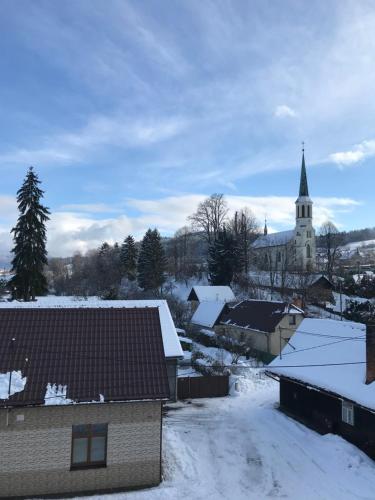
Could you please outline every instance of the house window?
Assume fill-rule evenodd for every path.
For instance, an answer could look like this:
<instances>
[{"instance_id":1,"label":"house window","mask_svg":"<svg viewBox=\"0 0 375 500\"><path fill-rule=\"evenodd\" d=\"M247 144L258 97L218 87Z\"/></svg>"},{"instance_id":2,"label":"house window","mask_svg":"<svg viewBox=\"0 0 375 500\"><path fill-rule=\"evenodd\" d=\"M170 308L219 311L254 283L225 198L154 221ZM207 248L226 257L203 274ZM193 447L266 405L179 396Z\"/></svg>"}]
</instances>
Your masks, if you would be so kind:
<instances>
[{"instance_id":1,"label":"house window","mask_svg":"<svg viewBox=\"0 0 375 500\"><path fill-rule=\"evenodd\" d=\"M294 315L289 315L289 325L296 325L296 316Z\"/></svg>"},{"instance_id":2,"label":"house window","mask_svg":"<svg viewBox=\"0 0 375 500\"><path fill-rule=\"evenodd\" d=\"M108 424L89 424L87 425L74 425L72 429L72 444L71 465L72 469L78 468L97 467L106 466Z\"/></svg>"},{"instance_id":3,"label":"house window","mask_svg":"<svg viewBox=\"0 0 375 500\"><path fill-rule=\"evenodd\" d=\"M354 426L354 409L353 404L350 403L346 401L342 401L342 421L350 425Z\"/></svg>"}]
</instances>

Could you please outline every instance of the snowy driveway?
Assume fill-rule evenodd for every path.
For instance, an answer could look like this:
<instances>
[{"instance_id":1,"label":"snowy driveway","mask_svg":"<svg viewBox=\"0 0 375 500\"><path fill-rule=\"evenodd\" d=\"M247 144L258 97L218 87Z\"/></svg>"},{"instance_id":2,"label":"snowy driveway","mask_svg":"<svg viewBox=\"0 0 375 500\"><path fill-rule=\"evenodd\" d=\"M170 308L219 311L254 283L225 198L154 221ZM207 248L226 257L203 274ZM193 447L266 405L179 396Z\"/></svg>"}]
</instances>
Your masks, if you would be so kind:
<instances>
[{"instance_id":1,"label":"snowy driveway","mask_svg":"<svg viewBox=\"0 0 375 500\"><path fill-rule=\"evenodd\" d=\"M278 397L278 384L268 379L260 380L251 377L242 381L240 395L236 397L196 400L191 404L177 404L173 410L169 410L164 427L164 447L165 479L160 487L137 492L101 496L101 500L178 500L182 499L203 500L243 500L258 500L272 498L286 498L298 500L337 499L375 499L375 463L354 447L338 437L330 435L320 436L282 414L274 407Z\"/></svg>"}]
</instances>

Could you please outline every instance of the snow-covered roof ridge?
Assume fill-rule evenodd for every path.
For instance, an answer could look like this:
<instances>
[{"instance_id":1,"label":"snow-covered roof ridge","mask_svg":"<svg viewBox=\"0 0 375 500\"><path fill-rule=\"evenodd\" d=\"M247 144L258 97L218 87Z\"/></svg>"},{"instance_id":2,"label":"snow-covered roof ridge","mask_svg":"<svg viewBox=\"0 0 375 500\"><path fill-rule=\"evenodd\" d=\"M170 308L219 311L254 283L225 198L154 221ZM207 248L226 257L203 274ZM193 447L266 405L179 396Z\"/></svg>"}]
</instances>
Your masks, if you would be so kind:
<instances>
[{"instance_id":1,"label":"snow-covered roof ridge","mask_svg":"<svg viewBox=\"0 0 375 500\"><path fill-rule=\"evenodd\" d=\"M200 303L193 316L190 323L211 328L214 326L222 312L225 307L226 303L225 302L205 301Z\"/></svg>"},{"instance_id":2,"label":"snow-covered roof ridge","mask_svg":"<svg viewBox=\"0 0 375 500\"><path fill-rule=\"evenodd\" d=\"M231 288L228 286L195 285L192 288L191 294L194 290L199 302L210 301L227 302L231 302L236 300L235 296Z\"/></svg>"},{"instance_id":3,"label":"snow-covered roof ridge","mask_svg":"<svg viewBox=\"0 0 375 500\"><path fill-rule=\"evenodd\" d=\"M156 307L159 309L159 313L164 349L166 357L182 357L183 353L172 317L166 300L104 300L97 297L90 297L82 299L71 296L48 296L44 297L38 297L36 301L30 302L11 301L9 302L0 302L0 308L95 308L133 308Z\"/></svg>"},{"instance_id":4,"label":"snow-covered roof ridge","mask_svg":"<svg viewBox=\"0 0 375 500\"><path fill-rule=\"evenodd\" d=\"M252 245L253 248L259 248L273 246L277 246L284 245L294 238L295 230L287 230L284 231L262 235L257 238Z\"/></svg>"},{"instance_id":5,"label":"snow-covered roof ridge","mask_svg":"<svg viewBox=\"0 0 375 500\"><path fill-rule=\"evenodd\" d=\"M274 359L267 368L272 373L298 380L333 393L357 403L365 407L375 410L375 383L365 385L366 363L366 325L359 323L347 322L330 319L316 319L306 318L301 323L290 341L291 345L287 344L283 350L281 356Z\"/></svg>"}]
</instances>

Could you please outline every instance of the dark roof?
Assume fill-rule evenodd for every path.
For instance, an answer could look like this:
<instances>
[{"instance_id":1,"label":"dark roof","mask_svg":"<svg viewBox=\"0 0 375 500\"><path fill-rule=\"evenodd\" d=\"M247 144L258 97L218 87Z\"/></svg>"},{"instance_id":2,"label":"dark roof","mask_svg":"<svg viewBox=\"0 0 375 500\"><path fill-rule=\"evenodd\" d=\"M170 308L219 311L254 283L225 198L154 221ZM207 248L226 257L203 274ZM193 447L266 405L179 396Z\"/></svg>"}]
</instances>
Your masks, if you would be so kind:
<instances>
[{"instance_id":1,"label":"dark roof","mask_svg":"<svg viewBox=\"0 0 375 500\"><path fill-rule=\"evenodd\" d=\"M294 313L302 313L302 311L295 306L291 305L286 302L279 302L256 300L246 300L233 307L229 308L229 312L221 317L221 324L226 324L259 331L264 332L273 332L285 314Z\"/></svg>"},{"instance_id":2,"label":"dark roof","mask_svg":"<svg viewBox=\"0 0 375 500\"><path fill-rule=\"evenodd\" d=\"M308 186L306 170L304 154L303 152L301 170L300 185L299 192L299 196L309 196Z\"/></svg>"},{"instance_id":3,"label":"dark roof","mask_svg":"<svg viewBox=\"0 0 375 500\"><path fill-rule=\"evenodd\" d=\"M116 401L152 399L163 399L169 396L168 382L158 308L113 308L109 309L97 308L0 309L0 373L21 370L22 376L27 378L24 390L11 396L5 403L13 405L44 404L47 383L67 386L66 397L78 402L99 401L99 394L103 395L105 401Z\"/></svg>"}]
</instances>

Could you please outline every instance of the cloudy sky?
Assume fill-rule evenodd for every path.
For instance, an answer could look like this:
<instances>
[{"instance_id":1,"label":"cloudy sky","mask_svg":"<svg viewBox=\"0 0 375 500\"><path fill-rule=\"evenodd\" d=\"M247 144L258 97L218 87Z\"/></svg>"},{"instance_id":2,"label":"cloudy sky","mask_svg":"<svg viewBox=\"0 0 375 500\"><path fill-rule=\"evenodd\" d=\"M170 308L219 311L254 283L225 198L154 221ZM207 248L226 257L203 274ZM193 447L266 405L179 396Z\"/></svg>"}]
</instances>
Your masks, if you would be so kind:
<instances>
[{"instance_id":1,"label":"cloudy sky","mask_svg":"<svg viewBox=\"0 0 375 500\"><path fill-rule=\"evenodd\" d=\"M214 192L225 192L231 210L248 205L261 220L266 214L273 231L292 227L301 156L301 141L305 141L310 193L314 201L316 227L329 217L342 229L374 226L375 102L375 5L373 1L320 0L302 1L156 0L66 0L62 2L18 0L2 0L0 22L0 125L0 253L5 256L11 245L9 231L18 216L14 197L29 165L35 166L46 191L45 202L53 213L49 228L49 255L68 255L72 252L98 246L102 241L120 241L130 232L139 238L147 227L156 226L167 236L183 225L200 200Z\"/></svg>"}]
</instances>

